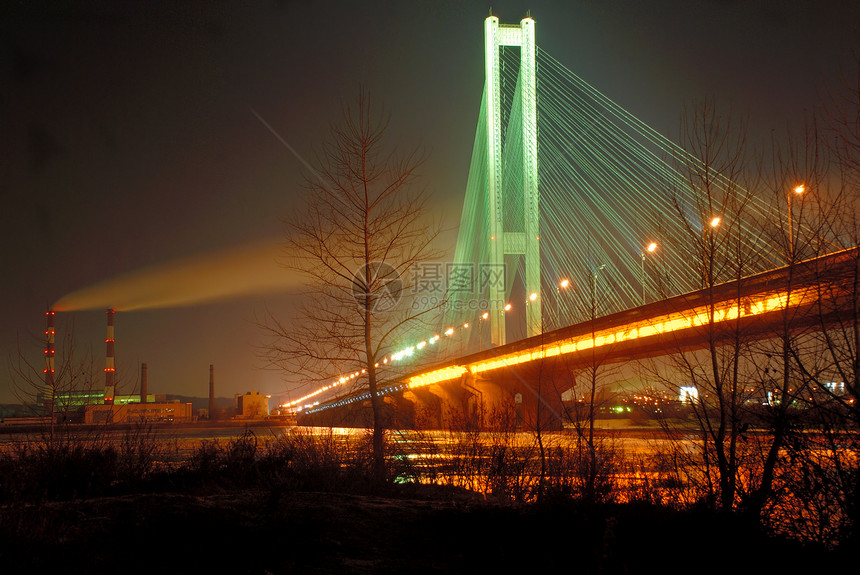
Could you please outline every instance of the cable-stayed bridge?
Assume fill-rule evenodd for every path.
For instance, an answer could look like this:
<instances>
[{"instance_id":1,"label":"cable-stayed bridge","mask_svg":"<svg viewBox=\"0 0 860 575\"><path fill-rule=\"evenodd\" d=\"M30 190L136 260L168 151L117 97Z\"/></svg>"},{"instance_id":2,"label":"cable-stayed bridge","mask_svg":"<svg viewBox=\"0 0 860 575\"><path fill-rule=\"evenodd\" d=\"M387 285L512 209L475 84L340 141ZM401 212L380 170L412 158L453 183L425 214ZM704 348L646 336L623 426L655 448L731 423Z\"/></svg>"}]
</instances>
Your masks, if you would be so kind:
<instances>
[{"instance_id":1,"label":"cable-stayed bridge","mask_svg":"<svg viewBox=\"0 0 860 575\"><path fill-rule=\"evenodd\" d=\"M735 239L744 244L744 253L756 254L758 261L749 261L750 272L766 270L781 263L764 244L760 223L772 219L772 209L701 159L696 158L634 117L534 45L535 23L528 17L517 26L502 26L494 16L485 21L486 77L454 260L472 280L466 287L449 282L449 324L456 325L479 318L476 307L489 312L491 343L501 345L518 331L507 329L504 306L526 307L525 335L531 336L565 322L558 317L563 309L572 317L587 317L595 305L600 316L642 304L644 299L684 293L702 287L701 271L690 265L690 251L701 241L725 244ZM743 203L744 219L732 219ZM732 279L732 269L723 269L725 279ZM720 218L717 228L710 227L715 218Z\"/></svg>"},{"instance_id":2,"label":"cable-stayed bridge","mask_svg":"<svg viewBox=\"0 0 860 575\"><path fill-rule=\"evenodd\" d=\"M447 268L445 315L434 337L414 337L430 368L419 369L422 353L406 354L414 358L386 390L399 400L430 405L445 401L459 405L524 394L535 369L570 370L577 352L606 345L614 360L641 353L663 353L680 345L690 348L697 329L714 321L714 307L702 309L705 292L723 307L722 321L749 321L761 326L762 317L794 307L809 308L810 299L792 300L799 293L779 268L791 248L778 233L763 233L767 224L784 218L774 205L752 195L720 169L720 150L702 145L703 158L689 153L624 110L537 46L535 21L527 17L517 25L503 25L493 15L484 22L486 74L454 259ZM315 406L309 413L346 409L367 399L361 393ZM428 353L433 345L447 344L447 353ZM770 282L740 278L770 273ZM804 298L809 297L815 281L808 275ZM558 371L554 380L562 387L571 385ZM731 299L745 285L746 301ZM403 354L392 351L391 359L401 359ZM557 398L565 390L552 390Z\"/></svg>"}]
</instances>

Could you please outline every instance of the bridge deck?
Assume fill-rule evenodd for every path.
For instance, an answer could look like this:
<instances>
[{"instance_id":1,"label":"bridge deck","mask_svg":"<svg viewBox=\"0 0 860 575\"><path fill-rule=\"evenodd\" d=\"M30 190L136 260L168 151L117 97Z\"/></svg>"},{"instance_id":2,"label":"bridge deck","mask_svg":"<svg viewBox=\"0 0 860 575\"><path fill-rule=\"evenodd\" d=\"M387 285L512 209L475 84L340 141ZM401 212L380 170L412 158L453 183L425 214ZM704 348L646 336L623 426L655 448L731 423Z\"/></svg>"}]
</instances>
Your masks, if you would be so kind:
<instances>
[{"instance_id":1,"label":"bridge deck","mask_svg":"<svg viewBox=\"0 0 860 575\"><path fill-rule=\"evenodd\" d=\"M719 344L730 338L742 338L749 341L777 336L789 320L791 329L814 329L834 319L853 299L853 282L860 264L860 250L852 248L787 266L590 320L501 346L446 361L405 374L396 385L389 386L382 393L394 393L439 384L455 384L466 379L494 380L501 384L526 381L537 372L569 371L586 365L661 355L704 347L712 340ZM318 405L313 411L352 402L345 397ZM360 400L367 393L354 396L352 400Z\"/></svg>"}]
</instances>

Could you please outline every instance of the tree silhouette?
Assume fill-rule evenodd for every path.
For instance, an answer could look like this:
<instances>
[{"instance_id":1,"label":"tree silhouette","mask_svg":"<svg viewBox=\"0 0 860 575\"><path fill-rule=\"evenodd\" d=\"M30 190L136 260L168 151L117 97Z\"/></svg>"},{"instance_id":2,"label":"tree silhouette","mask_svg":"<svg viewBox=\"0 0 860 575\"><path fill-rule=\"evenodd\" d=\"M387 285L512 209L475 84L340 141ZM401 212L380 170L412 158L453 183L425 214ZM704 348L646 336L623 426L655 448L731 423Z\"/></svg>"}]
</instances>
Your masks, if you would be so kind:
<instances>
[{"instance_id":1,"label":"tree silhouette","mask_svg":"<svg viewBox=\"0 0 860 575\"><path fill-rule=\"evenodd\" d=\"M271 360L305 382L324 382L348 373L360 390L368 393L373 420L373 466L376 479L384 478L384 445L383 388L394 374L384 360L401 337L415 327L431 309L413 309L409 296L415 292L413 266L436 257L431 245L440 227L427 217L427 193L416 184L416 171L424 159L415 151L403 153L386 145L387 121L374 114L368 96L362 92L353 105L344 105L341 124L333 126L316 164L316 171L306 175L307 193L303 208L287 219L287 268L301 272L308 280L298 315L288 323L271 316L265 326L272 338L268 350Z\"/></svg>"}]
</instances>

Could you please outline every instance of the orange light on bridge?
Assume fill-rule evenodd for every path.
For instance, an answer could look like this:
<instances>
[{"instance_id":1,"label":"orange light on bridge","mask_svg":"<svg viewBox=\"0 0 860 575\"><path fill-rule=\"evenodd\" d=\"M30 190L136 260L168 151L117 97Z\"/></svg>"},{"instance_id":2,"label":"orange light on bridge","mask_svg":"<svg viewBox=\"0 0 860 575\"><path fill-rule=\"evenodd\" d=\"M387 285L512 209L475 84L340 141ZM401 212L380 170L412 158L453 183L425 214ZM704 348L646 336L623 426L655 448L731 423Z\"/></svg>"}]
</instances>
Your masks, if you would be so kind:
<instances>
[{"instance_id":1,"label":"orange light on bridge","mask_svg":"<svg viewBox=\"0 0 860 575\"><path fill-rule=\"evenodd\" d=\"M465 367L461 366L450 366L410 378L409 383L410 388L420 387L443 381L451 380L461 376L467 371Z\"/></svg>"},{"instance_id":2,"label":"orange light on bridge","mask_svg":"<svg viewBox=\"0 0 860 575\"><path fill-rule=\"evenodd\" d=\"M571 338L525 352L518 352L465 366L456 365L439 369L410 378L410 388L454 379L469 371L474 374L517 365L548 357L570 354L623 341L628 341L705 325L710 325L743 317L754 316L816 301L818 296L817 287L811 287L803 290L793 289L789 297L789 292L765 295L745 302L741 309L734 299L712 307L706 305L661 317L631 323L619 327L602 330L594 334L593 339L590 335Z\"/></svg>"}]
</instances>

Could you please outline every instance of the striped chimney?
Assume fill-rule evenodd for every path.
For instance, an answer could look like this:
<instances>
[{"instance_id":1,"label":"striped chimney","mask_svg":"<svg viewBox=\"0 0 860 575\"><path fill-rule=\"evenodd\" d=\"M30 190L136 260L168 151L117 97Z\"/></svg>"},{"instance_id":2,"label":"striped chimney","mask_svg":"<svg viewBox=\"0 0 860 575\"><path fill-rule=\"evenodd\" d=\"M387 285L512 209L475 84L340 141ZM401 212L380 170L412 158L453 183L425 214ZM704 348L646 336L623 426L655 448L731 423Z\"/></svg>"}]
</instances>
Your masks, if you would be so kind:
<instances>
[{"instance_id":1,"label":"striped chimney","mask_svg":"<svg viewBox=\"0 0 860 575\"><path fill-rule=\"evenodd\" d=\"M114 318L115 310L108 308L107 313L106 353L105 374L105 381L104 404L113 404L115 392L115 369L114 346L115 342L114 335Z\"/></svg>"},{"instance_id":2,"label":"striped chimney","mask_svg":"<svg viewBox=\"0 0 860 575\"><path fill-rule=\"evenodd\" d=\"M54 346L55 342L55 327L54 320L55 312L49 309L46 313L46 329L45 333L46 337L44 378L45 389L45 393L51 395L47 400L53 404L55 400L54 362L55 350ZM52 412L52 404L49 408Z\"/></svg>"}]
</instances>

